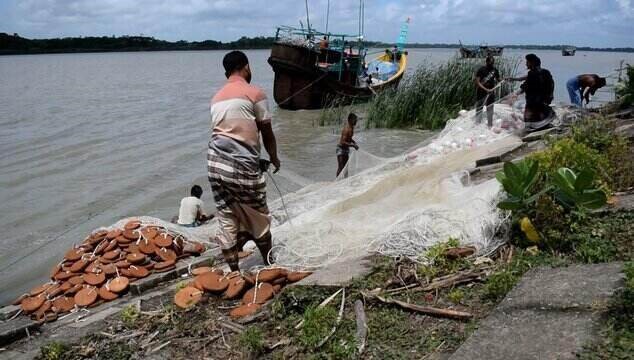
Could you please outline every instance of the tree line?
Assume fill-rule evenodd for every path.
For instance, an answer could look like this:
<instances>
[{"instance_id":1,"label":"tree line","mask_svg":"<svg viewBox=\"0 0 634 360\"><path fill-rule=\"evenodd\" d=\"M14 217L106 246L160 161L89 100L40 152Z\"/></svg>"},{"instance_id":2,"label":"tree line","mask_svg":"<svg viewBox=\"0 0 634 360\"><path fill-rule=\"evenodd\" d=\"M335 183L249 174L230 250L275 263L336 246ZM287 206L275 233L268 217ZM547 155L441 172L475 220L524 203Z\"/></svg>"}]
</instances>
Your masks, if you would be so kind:
<instances>
[{"instance_id":1,"label":"tree line","mask_svg":"<svg viewBox=\"0 0 634 360\"><path fill-rule=\"evenodd\" d=\"M61 53L86 52L144 51L209 50L254 49L269 49L275 41L275 37L242 37L237 40L229 42L224 42L212 40L196 41L187 41L183 40L172 42L145 36L126 36L74 37L43 39L28 39L15 34L0 33L0 55L24 54ZM545 50L559 50L565 45L505 45L506 48L518 48L530 50L536 49ZM452 44L446 43L438 44L412 43L405 46L407 48L459 48L461 44ZM629 47L617 48L603 48L577 47L578 51L601 51L634 52L634 48ZM366 41L364 46L376 48L391 48L394 44L390 43Z\"/></svg>"}]
</instances>

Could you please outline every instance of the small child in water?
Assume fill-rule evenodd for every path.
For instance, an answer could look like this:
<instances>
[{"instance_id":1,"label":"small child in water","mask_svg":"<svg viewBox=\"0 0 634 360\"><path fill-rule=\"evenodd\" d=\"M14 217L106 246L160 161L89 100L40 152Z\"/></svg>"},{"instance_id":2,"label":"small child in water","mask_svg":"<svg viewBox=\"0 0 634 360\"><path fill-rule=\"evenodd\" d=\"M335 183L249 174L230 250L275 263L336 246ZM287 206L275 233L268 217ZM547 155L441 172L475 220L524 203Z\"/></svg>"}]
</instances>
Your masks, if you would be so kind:
<instances>
[{"instance_id":1,"label":"small child in water","mask_svg":"<svg viewBox=\"0 0 634 360\"><path fill-rule=\"evenodd\" d=\"M213 215L207 216L203 210L203 203L200 199L203 192L202 188L198 185L194 185L190 192L191 196L183 198L180 203L180 206L177 224L186 227L196 227L213 218Z\"/></svg>"},{"instance_id":2,"label":"small child in water","mask_svg":"<svg viewBox=\"0 0 634 360\"><path fill-rule=\"evenodd\" d=\"M341 172L345 167L349 159L350 147L352 147L356 150L360 149L353 139L354 132L354 128L357 122L357 115L351 112L348 117L347 122L342 131L341 135L340 140L337 146L336 152L338 164L338 167L336 175L338 177ZM345 176L347 177L347 173Z\"/></svg>"}]
</instances>

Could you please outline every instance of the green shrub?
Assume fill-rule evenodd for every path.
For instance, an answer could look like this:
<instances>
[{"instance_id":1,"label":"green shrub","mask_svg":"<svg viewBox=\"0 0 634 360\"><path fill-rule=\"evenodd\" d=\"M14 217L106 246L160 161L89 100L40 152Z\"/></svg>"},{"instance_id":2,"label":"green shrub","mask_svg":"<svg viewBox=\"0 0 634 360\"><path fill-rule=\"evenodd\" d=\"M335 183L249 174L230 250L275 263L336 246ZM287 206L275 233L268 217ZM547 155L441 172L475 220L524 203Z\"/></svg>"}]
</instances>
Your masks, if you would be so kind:
<instances>
[{"instance_id":1,"label":"green shrub","mask_svg":"<svg viewBox=\"0 0 634 360\"><path fill-rule=\"evenodd\" d=\"M128 327L133 327L140 314L138 308L133 304L131 304L122 309L120 313L120 317L123 323Z\"/></svg>"},{"instance_id":2,"label":"green shrub","mask_svg":"<svg viewBox=\"0 0 634 360\"><path fill-rule=\"evenodd\" d=\"M519 277L509 270L503 270L493 274L487 279L484 290L484 297L490 300L495 301L502 299L515 285L519 279Z\"/></svg>"},{"instance_id":3,"label":"green shrub","mask_svg":"<svg viewBox=\"0 0 634 360\"><path fill-rule=\"evenodd\" d=\"M53 341L41 347L40 352L40 358L46 360L57 360L62 359L66 352L70 351L70 347L64 343L60 342Z\"/></svg>"},{"instance_id":4,"label":"green shrub","mask_svg":"<svg viewBox=\"0 0 634 360\"><path fill-rule=\"evenodd\" d=\"M458 304L464 299L465 295L463 291L459 289L453 289L453 290L449 292L447 296L450 301L456 304Z\"/></svg>"},{"instance_id":5,"label":"green shrub","mask_svg":"<svg viewBox=\"0 0 634 360\"><path fill-rule=\"evenodd\" d=\"M604 240L600 238L597 238L587 234L580 234L572 237L572 241L575 243L574 247L575 257L580 261L587 263L599 263L613 261L615 258L617 250L613 243Z\"/></svg>"},{"instance_id":6,"label":"green shrub","mask_svg":"<svg viewBox=\"0 0 634 360\"><path fill-rule=\"evenodd\" d=\"M474 82L474 74L479 67L485 64L481 61L475 61L452 59L446 63L438 65L425 64L421 65L411 74L403 80L397 89L389 89L381 92L370 102L368 112L368 120L365 126L394 128L411 127L427 129L439 129L445 126L446 121L457 116L461 109L474 107L476 94ZM519 63L518 59L499 59L496 65L502 77L509 77L515 75ZM512 91L511 83L501 86L501 93L503 97Z\"/></svg>"},{"instance_id":7,"label":"green shrub","mask_svg":"<svg viewBox=\"0 0 634 360\"><path fill-rule=\"evenodd\" d=\"M616 91L621 105L625 107L634 105L634 67L630 65L627 65L626 75L627 75L626 79L622 83L617 84Z\"/></svg>"},{"instance_id":8,"label":"green shrub","mask_svg":"<svg viewBox=\"0 0 634 360\"><path fill-rule=\"evenodd\" d=\"M563 138L552 143L550 147L546 150L532 154L528 157L537 160L543 173L536 187L543 188L548 176L551 177L562 167L568 168L572 170L576 173L585 170L590 170L594 171L597 177L594 182L595 186L608 190L611 182L610 175L610 168L608 160L606 156L598 151L593 149L582 143L578 143L571 138Z\"/></svg>"}]
</instances>

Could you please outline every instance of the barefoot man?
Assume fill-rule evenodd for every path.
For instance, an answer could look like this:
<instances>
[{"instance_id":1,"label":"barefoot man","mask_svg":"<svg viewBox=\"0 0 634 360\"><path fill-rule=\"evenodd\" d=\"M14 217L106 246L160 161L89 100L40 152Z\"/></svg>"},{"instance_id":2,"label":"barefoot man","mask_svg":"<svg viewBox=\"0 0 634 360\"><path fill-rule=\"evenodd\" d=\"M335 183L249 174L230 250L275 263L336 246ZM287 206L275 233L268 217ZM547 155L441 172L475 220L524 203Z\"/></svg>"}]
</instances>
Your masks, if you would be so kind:
<instances>
[{"instance_id":1,"label":"barefoot man","mask_svg":"<svg viewBox=\"0 0 634 360\"><path fill-rule=\"evenodd\" d=\"M348 117L347 122L342 131L339 144L337 146L336 152L338 164L338 168L337 170L336 177L339 177L339 175L346 165L349 159L350 147L354 147L357 151L359 147L353 139L354 132L354 128L357 122L357 117L355 113L350 113Z\"/></svg>"},{"instance_id":2,"label":"barefoot man","mask_svg":"<svg viewBox=\"0 0 634 360\"><path fill-rule=\"evenodd\" d=\"M272 246L270 227L271 221L266 200L266 185L264 175L260 170L260 133L266 151L277 173L280 167L275 137L271 125L271 118L265 93L257 87L250 85L251 73L246 55L239 51L233 51L225 55L223 64L228 81L211 100L211 121L212 133L208 151L208 175L215 201L220 228L215 237L220 246L225 259L232 271L238 270L238 253L246 240L254 240L266 264L269 264L268 256Z\"/></svg>"}]
</instances>

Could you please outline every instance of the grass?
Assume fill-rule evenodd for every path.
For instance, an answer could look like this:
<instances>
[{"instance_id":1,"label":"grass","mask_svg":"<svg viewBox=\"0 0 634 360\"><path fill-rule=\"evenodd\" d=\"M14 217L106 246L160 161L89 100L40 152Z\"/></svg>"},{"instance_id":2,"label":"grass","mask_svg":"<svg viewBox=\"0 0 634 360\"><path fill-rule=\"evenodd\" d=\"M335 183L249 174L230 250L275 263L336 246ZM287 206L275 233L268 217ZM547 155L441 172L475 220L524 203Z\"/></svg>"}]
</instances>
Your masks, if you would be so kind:
<instances>
[{"instance_id":1,"label":"grass","mask_svg":"<svg viewBox=\"0 0 634 360\"><path fill-rule=\"evenodd\" d=\"M383 91L375 97L369 105L366 126L371 127L400 128L417 128L434 130L443 128L448 119L455 118L460 110L472 108L475 103L475 97L474 72L484 64L480 61L453 59L446 63L438 65L426 64L421 65L410 75L404 79L398 88ZM496 62L496 66L500 72L501 77L515 76L520 61L515 58L501 58ZM504 96L512 91L512 86L502 85L500 94Z\"/></svg>"},{"instance_id":2,"label":"grass","mask_svg":"<svg viewBox=\"0 0 634 360\"><path fill-rule=\"evenodd\" d=\"M64 343L54 341L47 344L40 349L40 354L39 358L45 360L57 360L62 359L65 354L70 350L70 346Z\"/></svg>"},{"instance_id":3,"label":"grass","mask_svg":"<svg viewBox=\"0 0 634 360\"><path fill-rule=\"evenodd\" d=\"M238 343L248 352L255 355L260 354L264 349L264 337L261 330L254 326L248 328L239 336Z\"/></svg>"},{"instance_id":4,"label":"grass","mask_svg":"<svg viewBox=\"0 0 634 360\"><path fill-rule=\"evenodd\" d=\"M122 321L126 326L130 328L134 326L136 321L139 317L139 311L137 307L133 304L131 304L127 306L120 312L120 317Z\"/></svg>"}]
</instances>

